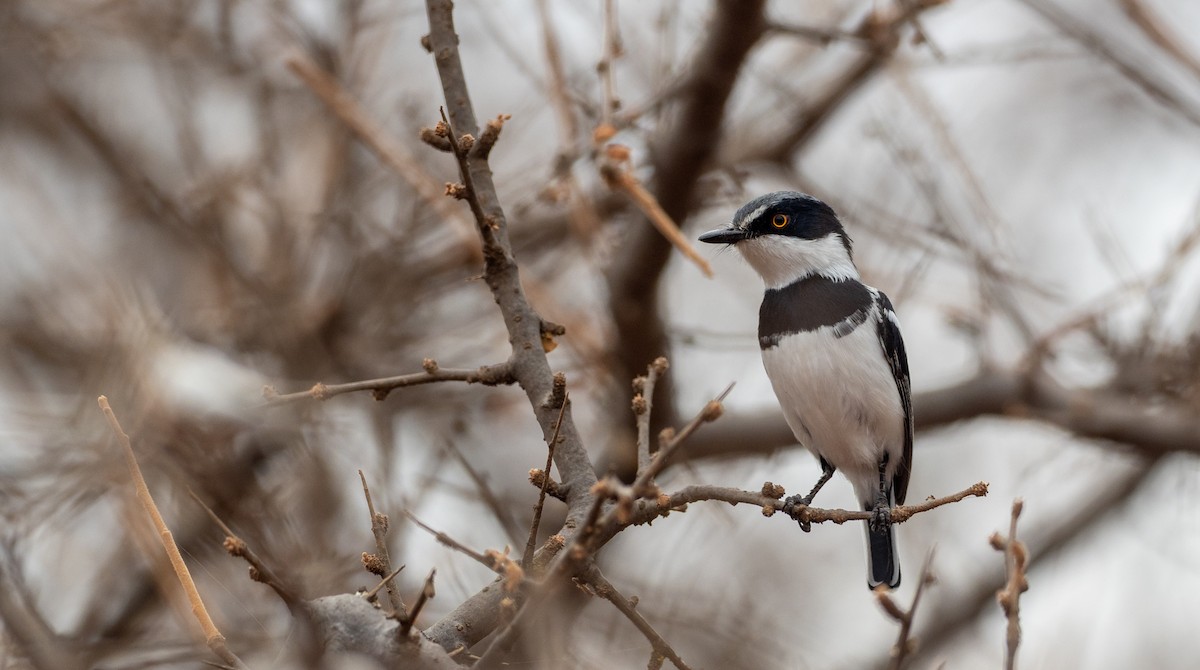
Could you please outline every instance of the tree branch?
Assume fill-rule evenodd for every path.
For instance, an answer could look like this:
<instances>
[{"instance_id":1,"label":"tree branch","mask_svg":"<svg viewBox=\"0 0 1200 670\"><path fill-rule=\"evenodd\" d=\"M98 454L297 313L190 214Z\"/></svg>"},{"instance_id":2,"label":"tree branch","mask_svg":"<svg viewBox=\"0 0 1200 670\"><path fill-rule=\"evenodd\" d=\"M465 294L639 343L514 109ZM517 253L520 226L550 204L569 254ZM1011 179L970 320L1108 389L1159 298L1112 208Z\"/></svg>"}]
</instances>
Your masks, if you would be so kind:
<instances>
[{"instance_id":1,"label":"tree branch","mask_svg":"<svg viewBox=\"0 0 1200 670\"><path fill-rule=\"evenodd\" d=\"M718 0L704 37L698 45L685 81L680 85L675 120L659 134L650 151L653 168L652 195L671 219L682 227L693 206L696 181L709 167L720 139L726 103L748 55L764 33L766 25L763 16L764 0ZM661 317L658 290L659 281L671 253L671 244L652 226L632 226L608 273L609 304L616 335L611 348L615 360L614 379L631 379L640 374L651 361L669 353L669 343ZM656 427L677 424L672 382L667 378L657 388L654 400ZM610 398L609 417L624 416L627 399L623 392ZM628 446L635 441L629 435Z\"/></svg>"},{"instance_id":2,"label":"tree branch","mask_svg":"<svg viewBox=\"0 0 1200 670\"><path fill-rule=\"evenodd\" d=\"M161 542L179 581L187 596L194 616L203 630L208 647L227 664L236 668L246 668L245 664L226 644L226 639L212 620L170 530L163 519L143 477L129 437L123 430L106 397L102 395L98 397L98 403L122 449L139 500L155 526Z\"/></svg>"},{"instance_id":3,"label":"tree branch","mask_svg":"<svg viewBox=\"0 0 1200 670\"><path fill-rule=\"evenodd\" d=\"M1190 407L1167 400L1151 403L1115 391L1066 388L1044 374L1025 375L1015 371L985 370L969 380L941 389L914 394L913 403L917 430L925 430L985 415L1010 416L1040 420L1068 431L1082 438L1116 442L1152 455L1178 451L1200 453L1200 419ZM692 440L684 457L688 459L740 456L768 453L796 444L794 436L777 410L731 415Z\"/></svg>"},{"instance_id":4,"label":"tree branch","mask_svg":"<svg viewBox=\"0 0 1200 670\"><path fill-rule=\"evenodd\" d=\"M460 57L450 0L426 0L430 32L426 41L434 57L445 98L449 137L464 185L463 195L471 207L483 245L484 257L484 278L502 314L513 350L509 362L513 376L524 390L547 443L554 445L553 459L563 481L568 508L567 525L559 532L568 537L573 536L581 515L592 505L591 489L596 480L591 461L574 422L570 407L565 407L565 377L560 382L552 372L543 347L543 334L546 323L530 304L521 283L517 263L512 254L506 218L495 188L487 156L462 146L467 135L478 136L478 126ZM492 632L498 624L503 590L489 586L461 604L424 633L448 650L471 645Z\"/></svg>"},{"instance_id":5,"label":"tree branch","mask_svg":"<svg viewBox=\"0 0 1200 670\"><path fill-rule=\"evenodd\" d=\"M383 400L393 389L445 381L459 381L469 383L477 383L490 386L511 384L517 381L509 362L479 367L475 369L441 369L433 359L424 359L425 372L338 384L318 383L307 391L279 395L271 385L264 388L265 406L276 406L309 399L324 400L347 393L366 391L371 391L376 400Z\"/></svg>"}]
</instances>

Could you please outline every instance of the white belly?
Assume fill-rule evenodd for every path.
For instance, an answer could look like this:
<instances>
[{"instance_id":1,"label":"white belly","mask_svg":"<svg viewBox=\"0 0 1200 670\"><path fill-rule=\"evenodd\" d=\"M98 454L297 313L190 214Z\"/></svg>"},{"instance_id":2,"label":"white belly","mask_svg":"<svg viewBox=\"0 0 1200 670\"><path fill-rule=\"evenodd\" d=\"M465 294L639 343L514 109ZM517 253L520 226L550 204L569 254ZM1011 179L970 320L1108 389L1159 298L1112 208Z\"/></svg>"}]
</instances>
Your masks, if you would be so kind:
<instances>
[{"instance_id":1,"label":"white belly","mask_svg":"<svg viewBox=\"0 0 1200 670\"><path fill-rule=\"evenodd\" d=\"M870 503L875 500L879 479L879 463L885 451L889 456L886 478L890 481L904 454L904 415L895 381L880 344L871 318L843 338L835 338L830 328L790 335L774 347L762 351L763 363L788 423L799 442L843 473L850 480L861 503Z\"/></svg>"}]
</instances>

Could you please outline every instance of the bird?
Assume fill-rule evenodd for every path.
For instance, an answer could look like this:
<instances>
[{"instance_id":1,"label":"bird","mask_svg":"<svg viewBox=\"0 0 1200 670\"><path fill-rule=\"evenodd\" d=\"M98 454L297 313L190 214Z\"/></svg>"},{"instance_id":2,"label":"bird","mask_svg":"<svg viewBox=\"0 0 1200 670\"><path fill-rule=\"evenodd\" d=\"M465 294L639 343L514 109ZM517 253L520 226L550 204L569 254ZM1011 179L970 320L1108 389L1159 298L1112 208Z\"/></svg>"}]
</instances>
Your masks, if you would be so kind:
<instances>
[{"instance_id":1,"label":"bird","mask_svg":"<svg viewBox=\"0 0 1200 670\"><path fill-rule=\"evenodd\" d=\"M863 282L853 260L851 239L832 207L813 196L795 191L777 191L753 199L738 210L729 226L701 234L701 242L732 245L764 281L765 290L759 313L758 337L763 365L788 424L798 442L818 457L823 473L808 495L788 497L782 510L795 518L798 508L807 505L837 470L848 479L863 510L872 513L866 525L868 557L868 588L900 586L901 573L890 509L905 500L911 473L913 428L909 366L897 316L887 295ZM802 530L810 530L800 519Z\"/></svg>"}]
</instances>

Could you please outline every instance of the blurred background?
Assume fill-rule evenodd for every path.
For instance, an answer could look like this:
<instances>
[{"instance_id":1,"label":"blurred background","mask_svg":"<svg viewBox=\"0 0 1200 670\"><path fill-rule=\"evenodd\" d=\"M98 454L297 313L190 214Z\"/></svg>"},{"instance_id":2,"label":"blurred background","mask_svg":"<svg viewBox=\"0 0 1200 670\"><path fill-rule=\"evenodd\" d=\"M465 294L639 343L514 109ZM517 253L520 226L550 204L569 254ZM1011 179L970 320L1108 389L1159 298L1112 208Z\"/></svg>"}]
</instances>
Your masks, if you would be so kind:
<instances>
[{"instance_id":1,"label":"blurred background","mask_svg":"<svg viewBox=\"0 0 1200 670\"><path fill-rule=\"evenodd\" d=\"M653 406L657 426L679 425L733 381L723 419L702 429L660 481L666 490L700 482L757 490L766 479L804 493L820 473L814 458L792 443L759 360L755 336L761 282L736 254L700 249L714 266L712 279L669 247L632 202L601 179L593 130L610 125L640 178L690 237L726 223L740 204L768 190L801 189L830 202L846 222L864 279L890 294L905 328L919 425L909 502L990 481L990 495L920 515L899 529L907 603L929 551L936 579L916 613L917 667L1000 668L1005 624L993 593L1004 584L1003 556L987 544L992 531L1007 532L1012 499L1025 499L1019 532L1033 554L1022 609L1022 668L1188 668L1199 654L1200 419L1200 5L1186 0L817 0L765 2L760 35L756 2L508 0L458 3L456 17L468 84L480 119L511 113L491 160L532 304L568 331L549 361L567 375L576 419L599 472L628 472L633 443L630 380L661 354L672 362ZM455 369L500 362L509 354L503 324L480 275L479 245L466 207L435 192L459 174L452 158L419 142L418 130L436 123L442 98L432 57L420 45L428 26L423 3L404 0L207 0L199 2L7 0L0 4L0 602L3 668L29 667L30 640L54 640L80 668L201 667L207 655L128 484L128 475L94 398L106 393L134 440L151 486L230 646L257 668L281 665L294 624L285 607L220 549L222 534L186 495L189 487L310 599L375 584L358 559L374 546L357 470L367 473L376 506L392 515L391 551L403 593L416 593L429 569L438 568L438 591L418 625L429 625L493 578L400 517L404 508L475 549L523 546L537 492L526 473L545 462L545 443L519 389L442 384L397 390L379 403L365 395L263 408L263 385L279 391L419 371L426 356ZM820 525L807 534L754 508L697 503L684 513L624 532L599 555L608 576L694 668L859 668L884 666L898 629L865 589L861 527ZM650 645L608 602L590 602L531 667L644 668ZM289 58L330 72L390 140L401 170L364 144L287 65ZM837 477L816 502L827 507L854 507L848 484Z\"/></svg>"}]
</instances>

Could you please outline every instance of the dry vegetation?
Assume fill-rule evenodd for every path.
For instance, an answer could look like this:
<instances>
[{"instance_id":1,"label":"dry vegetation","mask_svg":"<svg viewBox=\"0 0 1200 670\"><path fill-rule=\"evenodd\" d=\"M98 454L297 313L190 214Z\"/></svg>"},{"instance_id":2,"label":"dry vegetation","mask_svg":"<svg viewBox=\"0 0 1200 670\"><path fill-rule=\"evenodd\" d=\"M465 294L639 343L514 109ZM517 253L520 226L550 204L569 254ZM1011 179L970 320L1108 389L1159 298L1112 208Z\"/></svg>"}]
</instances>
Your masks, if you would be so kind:
<instances>
[{"instance_id":1,"label":"dry vegetation","mask_svg":"<svg viewBox=\"0 0 1200 670\"><path fill-rule=\"evenodd\" d=\"M965 134L946 101L982 93L935 76L980 64L1012 70L1034 97L1038 65L1068 60L1131 108L1096 115L1105 134L1153 125L1200 145L1200 50L1149 0L1113 0L1093 17L1060 0L997 0L1047 38L996 45L956 0L683 3L419 2L22 2L0 3L0 223L7 230L0 385L6 439L0 453L0 668L148 667L671 667L965 667L981 658L1013 668L1039 572L1128 511L1164 470L1193 472L1200 444L1200 316L1196 304L1200 203L1182 220L1137 222L1166 246L1148 267L1086 202L1089 223L1048 262L1013 241L1031 230L978 160L989 138ZM817 191L846 216L863 272L894 296L915 348L915 504L892 511L908 535L906 592L868 595L835 564L859 561L833 549L835 525L869 517L824 497L795 517L820 526L805 535L780 511L785 491L806 490L815 476L769 397L743 372L757 354L728 344L746 308L760 289L726 263L691 248L693 221L721 221L747 197L778 186ZM1028 468L1063 469L1041 454L1008 468L992 451L1021 425L1083 447L1082 485L1021 488ZM1081 295L1045 279L1085 244L1103 258ZM970 359L939 387L922 380L922 362L946 349ZM1091 111L1066 88L1044 96L1084 120ZM1176 180L1199 203L1195 153ZM1186 667L1187 654L1161 653L1155 667ZM848 611L869 605L874 634ZM1122 649L1146 650L1135 624ZM953 469L946 441L972 465ZM1186 513L1159 509L1164 528ZM989 654L962 650L989 638Z\"/></svg>"}]
</instances>

